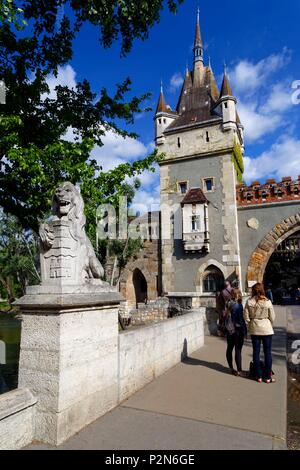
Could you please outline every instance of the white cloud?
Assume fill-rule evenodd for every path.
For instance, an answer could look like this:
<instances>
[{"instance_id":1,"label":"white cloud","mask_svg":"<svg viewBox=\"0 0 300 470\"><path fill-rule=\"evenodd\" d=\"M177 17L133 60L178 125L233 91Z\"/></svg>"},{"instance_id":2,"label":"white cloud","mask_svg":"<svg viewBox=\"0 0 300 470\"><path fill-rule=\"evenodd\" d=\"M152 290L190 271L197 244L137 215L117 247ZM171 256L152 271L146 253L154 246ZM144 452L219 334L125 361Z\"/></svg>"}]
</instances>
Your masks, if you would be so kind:
<instances>
[{"instance_id":1,"label":"white cloud","mask_svg":"<svg viewBox=\"0 0 300 470\"><path fill-rule=\"evenodd\" d=\"M282 52L277 54L273 54L262 60L256 63L254 63L247 59L239 62L230 73L230 79L236 93L241 94L250 93L260 88L264 87L269 76L283 68L291 60L291 52L285 47Z\"/></svg>"},{"instance_id":2,"label":"white cloud","mask_svg":"<svg viewBox=\"0 0 300 470\"><path fill-rule=\"evenodd\" d=\"M245 174L244 176L247 183L249 183L254 180L269 177L273 177L278 180L281 180L282 176L292 176L293 178L297 178L300 172L299 170L300 166L300 141L289 136L282 136L280 140L273 144L269 150L262 153L259 157L253 158L245 157Z\"/></svg>"},{"instance_id":3,"label":"white cloud","mask_svg":"<svg viewBox=\"0 0 300 470\"><path fill-rule=\"evenodd\" d=\"M135 212L140 212L141 215L147 212L159 210L160 204L160 192L159 187L156 187L150 192L142 189L137 192L133 201L131 208Z\"/></svg>"},{"instance_id":4,"label":"white cloud","mask_svg":"<svg viewBox=\"0 0 300 470\"><path fill-rule=\"evenodd\" d=\"M281 127L285 126L287 122L284 118L284 114L292 105L290 83L286 82L278 82L274 84L278 71L286 66L291 58L291 52L285 48L280 53L271 55L256 63L249 60L242 60L229 73L234 92L238 99L238 110L243 124L245 128L245 134L246 142L251 144L263 140L266 135L273 133Z\"/></svg>"},{"instance_id":5,"label":"white cloud","mask_svg":"<svg viewBox=\"0 0 300 470\"><path fill-rule=\"evenodd\" d=\"M91 155L103 169L103 171L107 171L123 163L130 162L147 156L153 151L154 145L152 142L147 145L138 140L128 137L123 138L112 131L107 132L103 138L103 146L94 148ZM143 213L151 210L159 210L153 206L160 204L159 203L160 198L158 189L159 185L159 171L157 165L155 173L149 171L145 171L137 177L141 182L141 187L136 193L132 206L134 210Z\"/></svg>"},{"instance_id":6,"label":"white cloud","mask_svg":"<svg viewBox=\"0 0 300 470\"><path fill-rule=\"evenodd\" d=\"M281 113L293 106L292 98L291 87L289 83L277 83L272 87L271 92L267 101L261 108L262 112L266 113L275 112L279 112Z\"/></svg>"},{"instance_id":7,"label":"white cloud","mask_svg":"<svg viewBox=\"0 0 300 470\"><path fill-rule=\"evenodd\" d=\"M59 85L63 86L67 86L68 88L72 89L76 87L76 73L71 65L67 65L63 67L58 67L58 72L57 76L51 75L47 78L47 83L50 90L50 94L45 94L41 97L44 98L48 97L55 100L56 94L55 88Z\"/></svg>"},{"instance_id":8,"label":"white cloud","mask_svg":"<svg viewBox=\"0 0 300 470\"><path fill-rule=\"evenodd\" d=\"M264 114L260 112L256 103L250 103L252 102L245 103L239 102L238 109L241 121L245 128L245 132L246 142L252 143L259 140L267 134L273 133L276 130L283 124L282 120L281 115L275 114Z\"/></svg>"},{"instance_id":9,"label":"white cloud","mask_svg":"<svg viewBox=\"0 0 300 470\"><path fill-rule=\"evenodd\" d=\"M128 137L124 138L111 130L106 132L103 138L103 147L98 146L93 149L91 157L96 160L98 164L102 166L104 171L111 169L118 164L144 157L149 153L148 147L138 140Z\"/></svg>"},{"instance_id":10,"label":"white cloud","mask_svg":"<svg viewBox=\"0 0 300 470\"><path fill-rule=\"evenodd\" d=\"M173 74L173 75L170 80L170 92L175 93L182 85L184 81L182 74L177 72L178 73Z\"/></svg>"}]
</instances>

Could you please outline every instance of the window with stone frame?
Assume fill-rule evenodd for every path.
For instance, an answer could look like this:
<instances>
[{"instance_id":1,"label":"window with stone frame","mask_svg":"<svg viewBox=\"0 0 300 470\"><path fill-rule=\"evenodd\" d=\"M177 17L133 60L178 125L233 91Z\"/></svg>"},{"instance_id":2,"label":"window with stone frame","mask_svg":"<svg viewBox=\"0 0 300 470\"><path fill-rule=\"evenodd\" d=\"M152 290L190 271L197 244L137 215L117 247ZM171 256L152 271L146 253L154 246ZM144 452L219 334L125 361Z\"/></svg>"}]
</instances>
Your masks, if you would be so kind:
<instances>
[{"instance_id":1,"label":"window with stone frame","mask_svg":"<svg viewBox=\"0 0 300 470\"><path fill-rule=\"evenodd\" d=\"M186 194L188 189L188 182L186 181L182 181L178 183L179 191L182 194Z\"/></svg>"},{"instance_id":2,"label":"window with stone frame","mask_svg":"<svg viewBox=\"0 0 300 470\"><path fill-rule=\"evenodd\" d=\"M214 266L209 266L211 267L208 267L204 274L203 281L203 292L206 293L216 293L221 291L224 285L224 278L223 274L218 268Z\"/></svg>"},{"instance_id":3,"label":"window with stone frame","mask_svg":"<svg viewBox=\"0 0 300 470\"><path fill-rule=\"evenodd\" d=\"M210 192L214 191L214 178L204 178L203 181L203 190L206 192Z\"/></svg>"}]
</instances>

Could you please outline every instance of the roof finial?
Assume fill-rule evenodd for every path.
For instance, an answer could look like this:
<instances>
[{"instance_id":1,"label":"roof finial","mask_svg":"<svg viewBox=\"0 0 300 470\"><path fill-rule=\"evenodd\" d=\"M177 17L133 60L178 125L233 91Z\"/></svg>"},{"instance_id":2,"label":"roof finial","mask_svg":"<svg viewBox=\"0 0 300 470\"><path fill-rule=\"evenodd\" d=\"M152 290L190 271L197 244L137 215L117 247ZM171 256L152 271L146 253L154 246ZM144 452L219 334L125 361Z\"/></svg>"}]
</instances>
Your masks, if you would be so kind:
<instances>
[{"instance_id":1,"label":"roof finial","mask_svg":"<svg viewBox=\"0 0 300 470\"><path fill-rule=\"evenodd\" d=\"M163 92L163 81L161 78L161 83L160 90L162 94Z\"/></svg>"},{"instance_id":2,"label":"roof finial","mask_svg":"<svg viewBox=\"0 0 300 470\"><path fill-rule=\"evenodd\" d=\"M200 25L200 10L198 7L197 13L196 30L195 34L194 49L194 63L200 61L203 63L203 55L204 51Z\"/></svg>"},{"instance_id":3,"label":"roof finial","mask_svg":"<svg viewBox=\"0 0 300 470\"><path fill-rule=\"evenodd\" d=\"M225 59L224 62L224 74L227 75L227 64Z\"/></svg>"}]
</instances>

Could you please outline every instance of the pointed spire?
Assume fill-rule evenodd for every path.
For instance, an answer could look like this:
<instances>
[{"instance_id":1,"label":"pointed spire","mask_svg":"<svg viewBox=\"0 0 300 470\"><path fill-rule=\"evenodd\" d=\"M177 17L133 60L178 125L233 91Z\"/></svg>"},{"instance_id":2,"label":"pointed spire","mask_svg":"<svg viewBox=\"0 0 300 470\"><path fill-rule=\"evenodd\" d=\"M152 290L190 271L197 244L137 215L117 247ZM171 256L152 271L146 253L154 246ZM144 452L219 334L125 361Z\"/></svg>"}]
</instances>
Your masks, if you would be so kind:
<instances>
[{"instance_id":1,"label":"pointed spire","mask_svg":"<svg viewBox=\"0 0 300 470\"><path fill-rule=\"evenodd\" d=\"M200 12L199 7L197 13L196 29L194 45L194 62L198 62L199 61L203 62L203 53L204 51L202 38L200 24Z\"/></svg>"},{"instance_id":2,"label":"pointed spire","mask_svg":"<svg viewBox=\"0 0 300 470\"><path fill-rule=\"evenodd\" d=\"M233 94L229 80L227 73L227 67L225 63L224 66L224 75L221 89L220 98L227 96L233 96Z\"/></svg>"},{"instance_id":3,"label":"pointed spire","mask_svg":"<svg viewBox=\"0 0 300 470\"><path fill-rule=\"evenodd\" d=\"M196 31L195 38L194 47L199 46L203 46L202 38L201 34L200 23L200 9L198 8L197 14Z\"/></svg>"},{"instance_id":4,"label":"pointed spire","mask_svg":"<svg viewBox=\"0 0 300 470\"><path fill-rule=\"evenodd\" d=\"M156 115L157 114L161 112L166 112L168 111L164 95L163 88L163 84L161 80L160 94L156 111Z\"/></svg>"}]
</instances>

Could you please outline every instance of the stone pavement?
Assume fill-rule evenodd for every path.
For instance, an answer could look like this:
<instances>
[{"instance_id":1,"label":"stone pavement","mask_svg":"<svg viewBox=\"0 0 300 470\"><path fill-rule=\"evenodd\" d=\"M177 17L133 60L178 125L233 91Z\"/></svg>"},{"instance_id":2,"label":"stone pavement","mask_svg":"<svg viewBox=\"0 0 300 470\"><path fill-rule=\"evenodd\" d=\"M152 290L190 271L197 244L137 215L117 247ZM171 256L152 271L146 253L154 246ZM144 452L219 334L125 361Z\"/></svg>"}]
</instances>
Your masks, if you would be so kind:
<instances>
[{"instance_id":1,"label":"stone pavement","mask_svg":"<svg viewBox=\"0 0 300 470\"><path fill-rule=\"evenodd\" d=\"M262 384L243 378L235 377L228 373L225 357L226 344L223 338L207 337L203 348L142 389L115 409L87 427L57 449L70 449L138 450L142 449L193 450L209 449L213 450L230 449L276 449L285 448L287 396L286 343L286 313L284 308L277 308L276 332L273 350L274 370L277 380L276 384ZM251 345L248 339L243 351L244 367L247 370L251 357ZM29 449L49 449L50 447L43 445L32 445Z\"/></svg>"}]
</instances>

